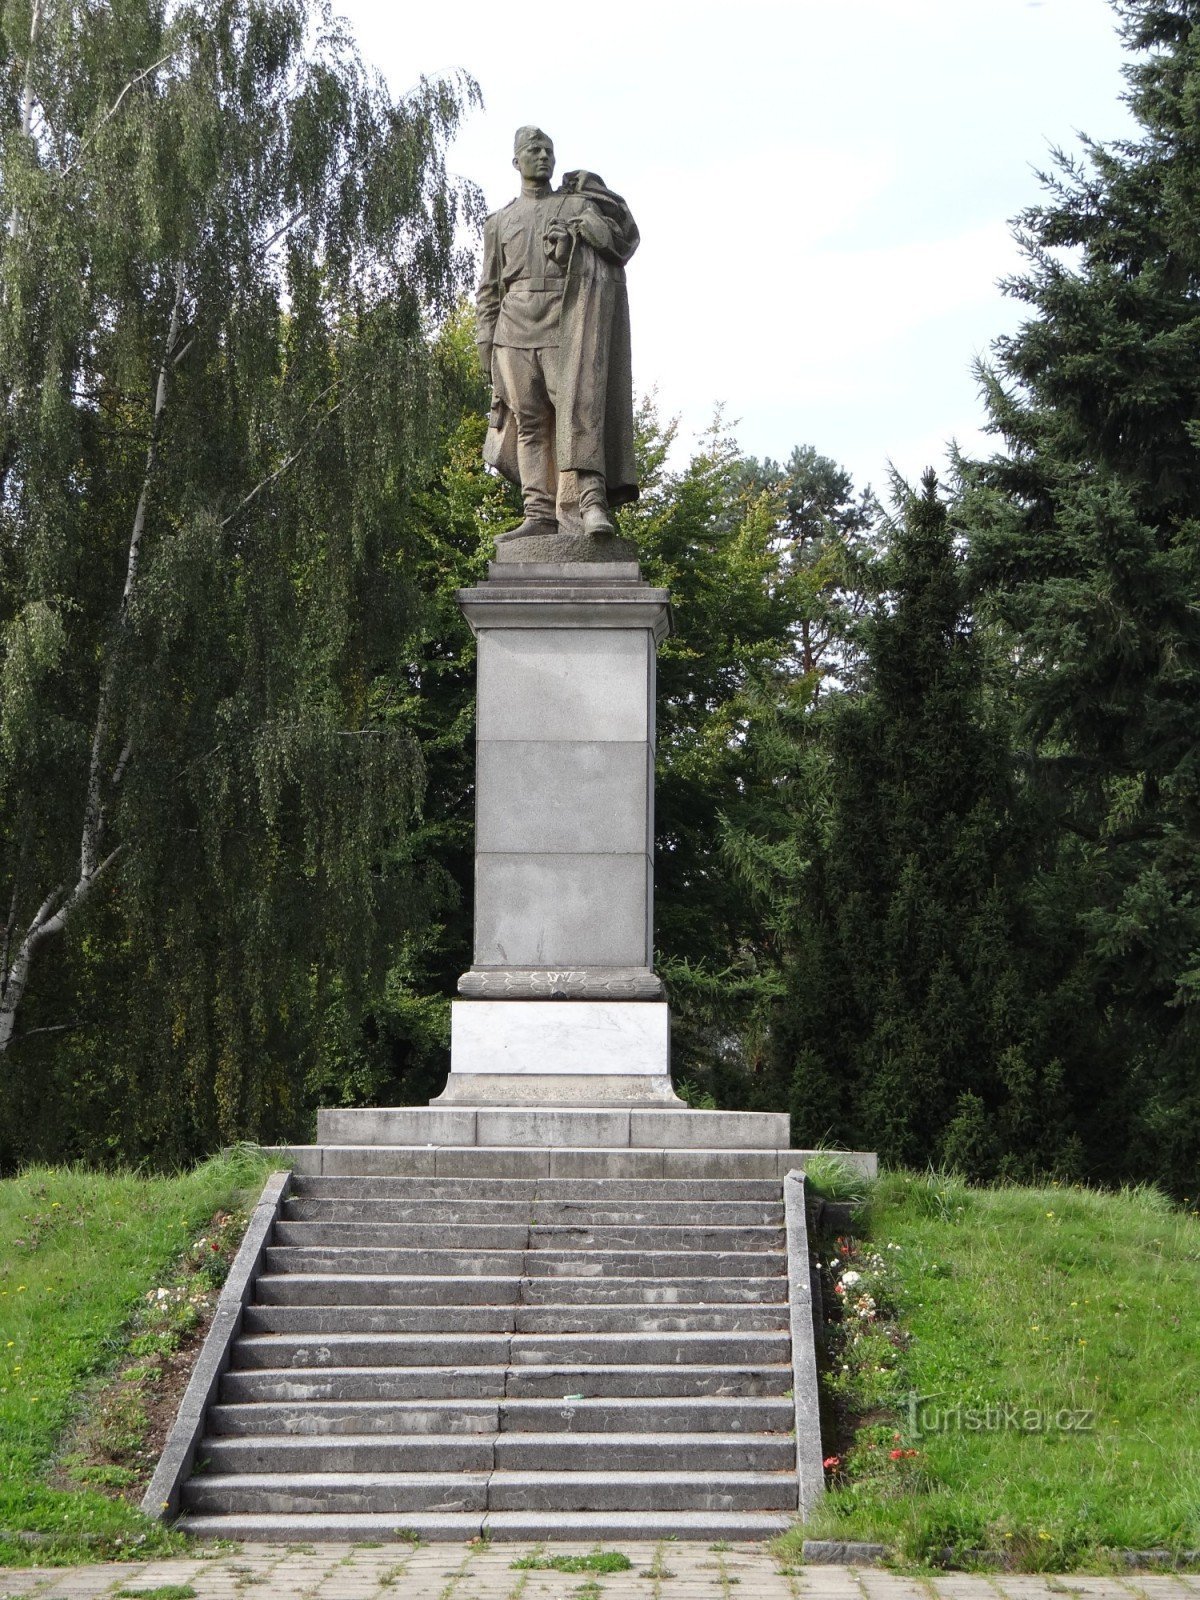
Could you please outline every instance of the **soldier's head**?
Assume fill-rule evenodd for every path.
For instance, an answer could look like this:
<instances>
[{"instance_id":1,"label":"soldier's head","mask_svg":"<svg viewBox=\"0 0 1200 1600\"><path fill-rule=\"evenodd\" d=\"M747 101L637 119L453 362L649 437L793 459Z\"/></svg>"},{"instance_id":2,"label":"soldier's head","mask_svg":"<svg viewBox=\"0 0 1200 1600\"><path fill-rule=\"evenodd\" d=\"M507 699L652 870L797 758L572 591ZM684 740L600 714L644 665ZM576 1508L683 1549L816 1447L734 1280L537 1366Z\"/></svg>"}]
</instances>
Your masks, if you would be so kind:
<instances>
[{"instance_id":1,"label":"soldier's head","mask_svg":"<svg viewBox=\"0 0 1200 1600\"><path fill-rule=\"evenodd\" d=\"M518 129L515 135L513 164L525 181L548 182L554 171L554 149L552 141L542 129L533 125L525 125Z\"/></svg>"}]
</instances>

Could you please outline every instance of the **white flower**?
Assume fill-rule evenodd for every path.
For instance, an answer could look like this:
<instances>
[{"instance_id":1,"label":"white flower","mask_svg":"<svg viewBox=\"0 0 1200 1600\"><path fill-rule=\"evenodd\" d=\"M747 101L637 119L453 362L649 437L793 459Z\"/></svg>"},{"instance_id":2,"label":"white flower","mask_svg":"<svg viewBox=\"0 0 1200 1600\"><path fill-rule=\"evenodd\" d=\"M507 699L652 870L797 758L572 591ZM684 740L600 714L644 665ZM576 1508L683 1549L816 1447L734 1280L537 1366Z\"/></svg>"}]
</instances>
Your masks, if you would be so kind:
<instances>
[{"instance_id":1,"label":"white flower","mask_svg":"<svg viewBox=\"0 0 1200 1600\"><path fill-rule=\"evenodd\" d=\"M844 1273L842 1277L842 1283L848 1286L852 1286L861 1281L861 1273L851 1270Z\"/></svg>"}]
</instances>

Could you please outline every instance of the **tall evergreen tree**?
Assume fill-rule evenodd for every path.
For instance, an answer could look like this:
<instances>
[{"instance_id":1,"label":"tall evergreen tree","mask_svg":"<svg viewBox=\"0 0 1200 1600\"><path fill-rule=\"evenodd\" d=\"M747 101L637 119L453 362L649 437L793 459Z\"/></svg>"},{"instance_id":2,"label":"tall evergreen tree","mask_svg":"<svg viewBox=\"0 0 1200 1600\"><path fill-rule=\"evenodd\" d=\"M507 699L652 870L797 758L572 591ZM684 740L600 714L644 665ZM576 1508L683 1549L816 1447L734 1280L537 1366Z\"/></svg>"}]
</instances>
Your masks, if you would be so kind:
<instances>
[{"instance_id":1,"label":"tall evergreen tree","mask_svg":"<svg viewBox=\"0 0 1200 1600\"><path fill-rule=\"evenodd\" d=\"M1037 835L1013 785L1007 729L989 692L952 527L931 474L916 495L906 492L874 574L878 597L858 628L855 679L794 728L790 762L776 766L776 786L785 785L790 836L759 827L756 839L732 835L729 846L745 880L772 904L786 983L772 1020L776 1080L790 1079L795 1136L865 1144L893 1161L953 1160L979 1173L1077 1169L1082 1156L1077 1108L1066 1089L1066 1052L1079 1048L1072 1007L1070 948L1056 948L1025 899Z\"/></svg>"},{"instance_id":2,"label":"tall evergreen tree","mask_svg":"<svg viewBox=\"0 0 1200 1600\"><path fill-rule=\"evenodd\" d=\"M1003 454L965 468L967 515L978 573L1019 667L1033 767L1064 833L1081 842L1095 896L1076 926L1093 964L1092 996L1125 1060L1128 1116L1114 1118L1107 1163L1191 1189L1200 1157L1200 714L1200 230L1200 5L1194 0L1123 0L1116 6L1133 60L1126 70L1138 134L1109 146L1086 141L1078 159L1058 155L1045 200L1020 219L1028 268L1009 287L1032 313L1015 335L998 343L994 367L984 374L993 429L1005 440Z\"/></svg>"},{"instance_id":3,"label":"tall evergreen tree","mask_svg":"<svg viewBox=\"0 0 1200 1600\"><path fill-rule=\"evenodd\" d=\"M62 0L17 0L2 12L5 113L0 158L6 225L0 244L0 882L0 1040L6 1077L0 1151L177 1156L231 1136L270 1135L302 1126L310 1079L354 1034L364 978L418 908L395 869L423 780L420 752L389 693L389 670L419 612L402 541L407 508L430 453L437 376L428 356L427 318L452 308L467 267L454 238L480 207L446 180L443 153L472 85L425 83L397 102L366 72L326 6L303 0L125 0L103 8Z\"/></svg>"}]
</instances>

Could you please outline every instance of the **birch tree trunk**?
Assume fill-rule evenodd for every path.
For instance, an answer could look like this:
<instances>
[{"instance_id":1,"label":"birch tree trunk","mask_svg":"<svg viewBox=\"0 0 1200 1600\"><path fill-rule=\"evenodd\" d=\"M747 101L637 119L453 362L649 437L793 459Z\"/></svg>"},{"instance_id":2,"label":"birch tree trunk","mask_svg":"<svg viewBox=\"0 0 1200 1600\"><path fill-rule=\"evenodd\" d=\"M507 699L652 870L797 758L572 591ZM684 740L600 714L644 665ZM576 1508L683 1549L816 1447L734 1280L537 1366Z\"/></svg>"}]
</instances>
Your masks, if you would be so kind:
<instances>
[{"instance_id":1,"label":"birch tree trunk","mask_svg":"<svg viewBox=\"0 0 1200 1600\"><path fill-rule=\"evenodd\" d=\"M183 264L176 266L174 303L152 400L151 428L144 470L130 533L124 582L97 699L81 823L78 873L73 883L61 883L48 892L13 950L16 926L16 906L11 909L5 935L3 963L0 967L0 1054L13 1042L18 1016L38 951L46 942L63 931L93 893L98 882L123 855L123 843L105 852L109 811L133 752L127 739L111 772L104 767L112 736L114 686L132 601L137 587L149 499L157 463L162 420L167 405L170 375L177 358L185 278Z\"/></svg>"}]
</instances>

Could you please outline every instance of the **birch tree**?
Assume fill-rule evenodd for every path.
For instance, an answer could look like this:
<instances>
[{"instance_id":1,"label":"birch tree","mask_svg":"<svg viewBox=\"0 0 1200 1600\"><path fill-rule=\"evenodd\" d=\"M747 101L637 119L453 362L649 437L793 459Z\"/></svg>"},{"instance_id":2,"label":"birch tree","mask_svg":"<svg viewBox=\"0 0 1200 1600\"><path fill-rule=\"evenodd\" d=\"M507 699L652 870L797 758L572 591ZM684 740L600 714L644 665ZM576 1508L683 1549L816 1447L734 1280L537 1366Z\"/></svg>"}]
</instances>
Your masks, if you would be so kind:
<instances>
[{"instance_id":1,"label":"birch tree","mask_svg":"<svg viewBox=\"0 0 1200 1600\"><path fill-rule=\"evenodd\" d=\"M20 1061L51 1061L32 1037L76 1026L41 980L68 945L84 952L93 989L121 981L130 1009L147 1006L147 1039L174 1052L169 1120L188 1104L192 1139L254 1131L296 1098L296 1082L253 1064L282 1008L295 1020L368 966L400 840L421 791L420 753L378 687L418 603L406 584L400 512L423 470L438 414L428 329L458 298L469 266L457 242L479 220L478 196L447 178L443 153L475 86L424 80L397 101L366 70L327 7L304 0L13 0L0 10L4 105L0 149L4 226L0 250L0 1050L11 1063L9 1114L46 1089Z\"/></svg>"}]
</instances>

